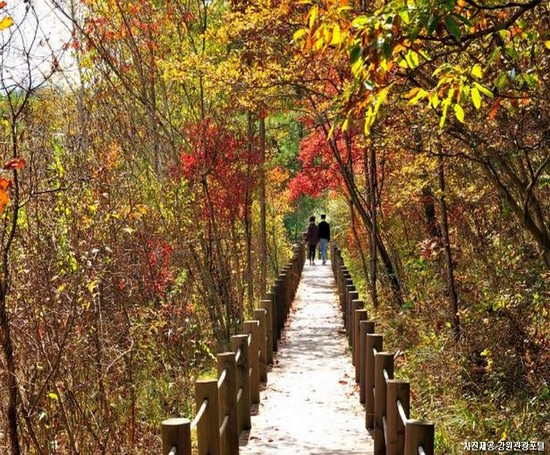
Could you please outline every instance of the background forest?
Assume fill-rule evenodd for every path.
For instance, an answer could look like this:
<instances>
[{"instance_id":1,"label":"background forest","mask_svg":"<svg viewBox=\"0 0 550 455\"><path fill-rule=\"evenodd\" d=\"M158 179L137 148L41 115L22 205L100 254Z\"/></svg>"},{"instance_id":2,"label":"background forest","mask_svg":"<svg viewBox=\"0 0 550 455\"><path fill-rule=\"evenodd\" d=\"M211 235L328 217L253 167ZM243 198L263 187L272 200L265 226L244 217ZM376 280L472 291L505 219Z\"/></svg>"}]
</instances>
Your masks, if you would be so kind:
<instances>
[{"instance_id":1,"label":"background forest","mask_svg":"<svg viewBox=\"0 0 550 455\"><path fill-rule=\"evenodd\" d=\"M369 309L398 352L396 377L414 380L413 416L435 421L437 453L463 453L464 440L550 441L550 6L548 1L402 0L377 1L65 0L0 0L0 287L0 452L14 454L150 454L160 449L159 423L167 417L192 414L193 380L211 368L213 358L268 289L311 214L326 213ZM46 18L53 13L63 21L66 39L54 34Z\"/></svg>"}]
</instances>

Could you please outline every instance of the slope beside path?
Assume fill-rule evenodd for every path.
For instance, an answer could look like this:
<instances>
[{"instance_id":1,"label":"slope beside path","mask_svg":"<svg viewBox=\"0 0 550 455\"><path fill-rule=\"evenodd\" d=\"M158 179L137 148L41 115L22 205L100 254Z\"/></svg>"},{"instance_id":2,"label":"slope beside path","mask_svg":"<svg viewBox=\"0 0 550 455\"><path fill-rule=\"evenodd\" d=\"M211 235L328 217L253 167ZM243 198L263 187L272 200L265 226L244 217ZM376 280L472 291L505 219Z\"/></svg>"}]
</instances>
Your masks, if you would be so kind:
<instances>
[{"instance_id":1,"label":"slope beside path","mask_svg":"<svg viewBox=\"0 0 550 455\"><path fill-rule=\"evenodd\" d=\"M278 351L266 387L262 392L258 413L252 416L252 429L249 434L243 433L240 444L240 453L246 455L290 455L299 454L352 455L373 454L373 442L365 427L364 407L360 404L350 355L347 348L334 280L330 265L321 265L319 260L314 266L306 265L289 318L289 322L279 343Z\"/></svg>"}]
</instances>

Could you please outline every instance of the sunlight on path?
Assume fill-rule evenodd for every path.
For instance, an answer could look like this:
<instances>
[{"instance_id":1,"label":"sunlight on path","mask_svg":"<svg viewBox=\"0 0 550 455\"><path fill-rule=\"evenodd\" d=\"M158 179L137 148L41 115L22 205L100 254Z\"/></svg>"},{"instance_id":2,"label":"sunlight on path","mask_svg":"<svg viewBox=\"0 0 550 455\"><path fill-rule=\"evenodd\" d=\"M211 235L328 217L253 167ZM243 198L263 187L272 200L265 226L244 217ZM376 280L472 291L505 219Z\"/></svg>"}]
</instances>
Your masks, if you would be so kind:
<instances>
[{"instance_id":1,"label":"sunlight on path","mask_svg":"<svg viewBox=\"0 0 550 455\"><path fill-rule=\"evenodd\" d=\"M261 394L261 403L257 415L252 417L252 431L241 439L241 455L287 455L300 454L351 455L372 454L372 440L365 428L364 409L359 403L350 356L346 351L347 344L342 333L343 327L332 272L329 264L322 266L319 262L314 267L306 264L289 319L290 323L283 335L273 369L269 375L267 387Z\"/></svg>"}]
</instances>

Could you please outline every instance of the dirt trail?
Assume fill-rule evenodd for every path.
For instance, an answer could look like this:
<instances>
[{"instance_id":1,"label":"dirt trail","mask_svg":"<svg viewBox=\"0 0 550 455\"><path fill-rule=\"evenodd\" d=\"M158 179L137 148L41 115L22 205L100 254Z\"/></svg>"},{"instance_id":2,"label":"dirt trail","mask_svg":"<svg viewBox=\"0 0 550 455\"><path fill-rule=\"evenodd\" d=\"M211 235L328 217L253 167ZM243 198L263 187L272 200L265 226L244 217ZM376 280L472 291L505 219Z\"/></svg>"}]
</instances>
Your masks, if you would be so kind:
<instances>
[{"instance_id":1,"label":"dirt trail","mask_svg":"<svg viewBox=\"0 0 550 455\"><path fill-rule=\"evenodd\" d=\"M373 442L364 425L364 409L359 401L350 354L346 351L347 343L343 334L343 327L332 272L329 264L322 266L319 261L313 266L306 265L289 320L289 324L283 335L272 371L268 374L268 384L261 394L261 402L257 415L252 415L252 431L241 436L240 453L246 455L297 455L304 454L347 455L373 454Z\"/></svg>"}]
</instances>

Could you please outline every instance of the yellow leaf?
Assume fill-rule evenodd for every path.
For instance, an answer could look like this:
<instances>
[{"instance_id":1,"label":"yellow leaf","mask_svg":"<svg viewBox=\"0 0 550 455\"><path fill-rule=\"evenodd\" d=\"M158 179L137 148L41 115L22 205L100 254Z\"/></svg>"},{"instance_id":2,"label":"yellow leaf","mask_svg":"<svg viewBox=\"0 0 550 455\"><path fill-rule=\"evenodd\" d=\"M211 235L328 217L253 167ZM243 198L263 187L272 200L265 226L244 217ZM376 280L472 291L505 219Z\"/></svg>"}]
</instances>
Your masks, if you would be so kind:
<instances>
[{"instance_id":1,"label":"yellow leaf","mask_svg":"<svg viewBox=\"0 0 550 455\"><path fill-rule=\"evenodd\" d=\"M319 7L315 6L313 7L312 7L309 13L309 17L308 24L310 28L312 28L317 18L318 14L318 8Z\"/></svg>"},{"instance_id":2,"label":"yellow leaf","mask_svg":"<svg viewBox=\"0 0 550 455\"><path fill-rule=\"evenodd\" d=\"M549 49L550 49L550 40L546 40L548 41L544 41L546 42L544 43L546 48Z\"/></svg>"},{"instance_id":3,"label":"yellow leaf","mask_svg":"<svg viewBox=\"0 0 550 455\"><path fill-rule=\"evenodd\" d=\"M343 40L343 35L341 31L340 26L336 23L332 31L332 38L330 42L331 45L335 45L340 44Z\"/></svg>"},{"instance_id":4,"label":"yellow leaf","mask_svg":"<svg viewBox=\"0 0 550 455\"><path fill-rule=\"evenodd\" d=\"M417 94L408 102L412 105L413 105L417 104L421 99L426 98L429 94L428 92L422 89L419 89Z\"/></svg>"},{"instance_id":5,"label":"yellow leaf","mask_svg":"<svg viewBox=\"0 0 550 455\"><path fill-rule=\"evenodd\" d=\"M462 123L464 123L464 111L460 105L456 104L454 106L454 110L456 118Z\"/></svg>"},{"instance_id":6,"label":"yellow leaf","mask_svg":"<svg viewBox=\"0 0 550 455\"><path fill-rule=\"evenodd\" d=\"M406 47L399 43L393 48L392 54L395 56L400 52L407 49Z\"/></svg>"},{"instance_id":7,"label":"yellow leaf","mask_svg":"<svg viewBox=\"0 0 550 455\"><path fill-rule=\"evenodd\" d=\"M0 31L8 28L12 26L13 24L13 19L9 16L4 16L0 21Z\"/></svg>"},{"instance_id":8,"label":"yellow leaf","mask_svg":"<svg viewBox=\"0 0 550 455\"><path fill-rule=\"evenodd\" d=\"M300 29L296 31L293 36L293 41L297 42L301 38L308 33L306 29Z\"/></svg>"},{"instance_id":9,"label":"yellow leaf","mask_svg":"<svg viewBox=\"0 0 550 455\"><path fill-rule=\"evenodd\" d=\"M477 110L478 109L479 109L481 105L481 96L479 91L476 87L472 87L471 91L471 95L472 101Z\"/></svg>"},{"instance_id":10,"label":"yellow leaf","mask_svg":"<svg viewBox=\"0 0 550 455\"><path fill-rule=\"evenodd\" d=\"M405 96L405 98L410 99L411 99L416 96L420 89L419 87L413 87Z\"/></svg>"},{"instance_id":11,"label":"yellow leaf","mask_svg":"<svg viewBox=\"0 0 550 455\"><path fill-rule=\"evenodd\" d=\"M480 64L475 64L472 69L471 72L472 76L473 76L480 79L483 77L483 72Z\"/></svg>"},{"instance_id":12,"label":"yellow leaf","mask_svg":"<svg viewBox=\"0 0 550 455\"><path fill-rule=\"evenodd\" d=\"M341 127L342 132L343 131L346 131L348 127L349 121L349 115L344 121Z\"/></svg>"},{"instance_id":13,"label":"yellow leaf","mask_svg":"<svg viewBox=\"0 0 550 455\"><path fill-rule=\"evenodd\" d=\"M436 109L440 103L440 101L438 95L436 91L434 91L431 95L429 99L429 102L432 108Z\"/></svg>"}]
</instances>

